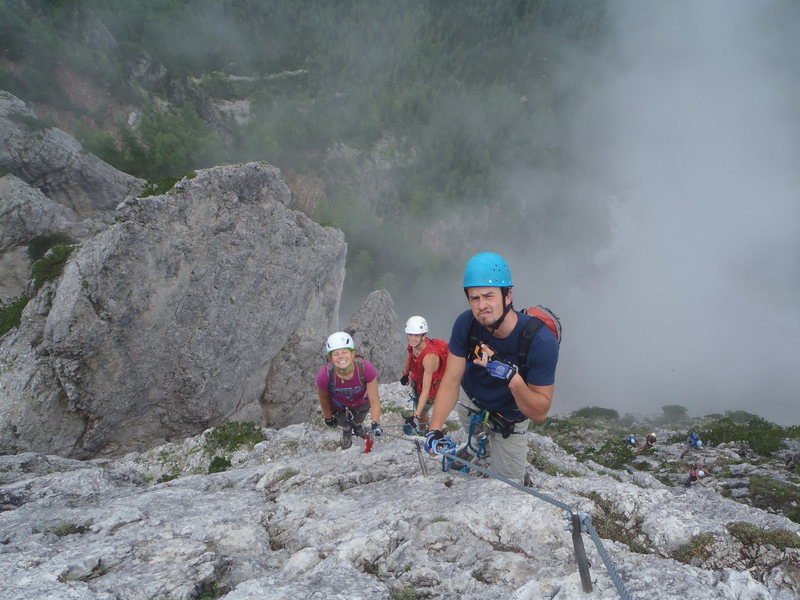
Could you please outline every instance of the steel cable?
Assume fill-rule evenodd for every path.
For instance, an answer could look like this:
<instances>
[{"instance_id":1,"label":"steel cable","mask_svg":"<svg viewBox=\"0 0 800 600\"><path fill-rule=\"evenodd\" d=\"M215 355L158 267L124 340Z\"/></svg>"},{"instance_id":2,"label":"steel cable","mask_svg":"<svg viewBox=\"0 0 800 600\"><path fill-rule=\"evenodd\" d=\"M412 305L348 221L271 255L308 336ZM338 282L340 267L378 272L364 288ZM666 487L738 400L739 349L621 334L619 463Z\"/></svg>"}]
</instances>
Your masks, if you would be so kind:
<instances>
[{"instance_id":1,"label":"steel cable","mask_svg":"<svg viewBox=\"0 0 800 600\"><path fill-rule=\"evenodd\" d=\"M477 465L456 455L454 451L442 453L447 455L447 459L452 460L477 471L491 478L496 479L526 493L553 505L573 515L577 514L580 520L581 528L589 534L622 600L630 600L630 596L618 571L614 562L603 545L602 541L592 523L591 516L586 513L580 512L573 507L547 494L538 491L503 476L491 470ZM383 435L395 439L415 443L419 452L420 438L395 435L387 433L384 428Z\"/></svg>"}]
</instances>

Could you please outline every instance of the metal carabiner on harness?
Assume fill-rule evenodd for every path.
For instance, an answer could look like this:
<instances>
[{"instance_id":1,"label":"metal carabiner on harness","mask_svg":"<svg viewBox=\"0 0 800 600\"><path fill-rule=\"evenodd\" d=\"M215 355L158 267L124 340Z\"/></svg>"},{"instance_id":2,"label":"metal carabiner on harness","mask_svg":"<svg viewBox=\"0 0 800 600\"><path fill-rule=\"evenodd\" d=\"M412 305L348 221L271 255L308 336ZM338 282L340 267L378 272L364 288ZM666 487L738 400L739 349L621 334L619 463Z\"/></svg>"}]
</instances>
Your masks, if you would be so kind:
<instances>
[{"instance_id":1,"label":"metal carabiner on harness","mask_svg":"<svg viewBox=\"0 0 800 600\"><path fill-rule=\"evenodd\" d=\"M488 440L488 431L483 431L477 435L477 448L473 447L472 440L476 428L479 423L489 428L489 421L490 413L486 409L481 412L473 414L470 420L470 425L467 443L468 449L474 453L479 458L484 457L487 453L486 447Z\"/></svg>"}]
</instances>

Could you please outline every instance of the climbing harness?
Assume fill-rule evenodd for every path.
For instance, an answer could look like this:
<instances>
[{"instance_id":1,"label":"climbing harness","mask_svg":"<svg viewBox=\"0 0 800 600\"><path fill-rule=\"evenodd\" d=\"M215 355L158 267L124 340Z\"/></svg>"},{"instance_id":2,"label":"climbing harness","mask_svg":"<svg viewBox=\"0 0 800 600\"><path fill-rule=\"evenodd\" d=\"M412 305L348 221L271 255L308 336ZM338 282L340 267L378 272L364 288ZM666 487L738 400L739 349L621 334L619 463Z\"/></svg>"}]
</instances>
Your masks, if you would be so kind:
<instances>
[{"instance_id":1,"label":"climbing harness","mask_svg":"<svg viewBox=\"0 0 800 600\"><path fill-rule=\"evenodd\" d=\"M481 423L492 432L500 434L504 439L514 434L521 434L525 432L514 432L515 423L522 421L513 421L506 418L499 412L493 412L483 409L478 410L459 401L458 404L467 411L471 418L470 432L473 427ZM480 415L479 419L473 418L477 415Z\"/></svg>"},{"instance_id":2,"label":"climbing harness","mask_svg":"<svg viewBox=\"0 0 800 600\"><path fill-rule=\"evenodd\" d=\"M477 441L477 448L473 447L472 440L476 429L482 425L487 428L490 427L489 423L490 413L486 409L471 416L468 436L467 447L478 458L484 457L487 453L486 447L488 442L488 432L484 430L479 433L476 437Z\"/></svg>"},{"instance_id":3,"label":"climbing harness","mask_svg":"<svg viewBox=\"0 0 800 600\"><path fill-rule=\"evenodd\" d=\"M345 407L345 412L346 420L350 427L352 432L356 435L365 439L365 447L362 453L367 453L371 452L374 443L369 434L367 433L363 433L363 426L355 424L353 414L349 407Z\"/></svg>"}]
</instances>

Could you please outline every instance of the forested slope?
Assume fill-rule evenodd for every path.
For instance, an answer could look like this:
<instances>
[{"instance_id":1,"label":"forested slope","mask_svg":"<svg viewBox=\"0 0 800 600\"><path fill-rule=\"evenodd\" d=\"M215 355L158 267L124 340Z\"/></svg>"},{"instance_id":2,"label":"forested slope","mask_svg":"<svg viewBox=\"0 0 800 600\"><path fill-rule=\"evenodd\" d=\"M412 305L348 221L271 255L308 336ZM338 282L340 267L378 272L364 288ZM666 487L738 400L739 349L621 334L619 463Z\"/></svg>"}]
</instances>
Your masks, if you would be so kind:
<instances>
[{"instance_id":1,"label":"forested slope","mask_svg":"<svg viewBox=\"0 0 800 600\"><path fill-rule=\"evenodd\" d=\"M379 286L398 294L412 282L422 291L478 244L501 242L486 226L498 211L511 212L509 239L535 225L541 244L546 245L554 215L573 210L560 182L568 179L571 160L563 119L573 98L565 92L562 72L579 56L590 56L605 35L605 3L581 0L485 2L414 0L400 3L392 0L328 2L145 0L141 2L2 0L0 4L0 86L34 106L38 114L77 136L86 147L121 170L163 185L192 169L233 161L267 160L283 170L302 208L318 221L344 229L349 243L348 282L356 297ZM522 179L510 186L512 175L545 172L553 184L533 195Z\"/></svg>"}]
</instances>

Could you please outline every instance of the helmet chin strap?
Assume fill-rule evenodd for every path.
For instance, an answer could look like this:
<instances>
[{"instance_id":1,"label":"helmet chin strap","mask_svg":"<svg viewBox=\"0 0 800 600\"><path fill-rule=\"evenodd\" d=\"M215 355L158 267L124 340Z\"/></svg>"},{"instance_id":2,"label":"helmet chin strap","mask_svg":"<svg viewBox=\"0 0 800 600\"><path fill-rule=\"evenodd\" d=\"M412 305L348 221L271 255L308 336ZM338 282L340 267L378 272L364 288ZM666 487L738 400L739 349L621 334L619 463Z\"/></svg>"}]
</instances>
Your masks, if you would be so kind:
<instances>
[{"instance_id":1,"label":"helmet chin strap","mask_svg":"<svg viewBox=\"0 0 800 600\"><path fill-rule=\"evenodd\" d=\"M486 327L492 335L500 327L507 315L513 308L513 302L505 303L508 293L508 288L501 288L501 292L504 305L504 310L501 316L492 324Z\"/></svg>"}]
</instances>

